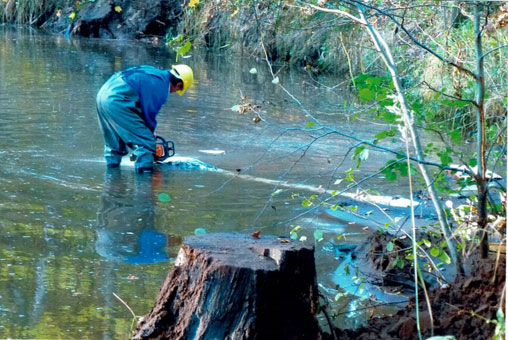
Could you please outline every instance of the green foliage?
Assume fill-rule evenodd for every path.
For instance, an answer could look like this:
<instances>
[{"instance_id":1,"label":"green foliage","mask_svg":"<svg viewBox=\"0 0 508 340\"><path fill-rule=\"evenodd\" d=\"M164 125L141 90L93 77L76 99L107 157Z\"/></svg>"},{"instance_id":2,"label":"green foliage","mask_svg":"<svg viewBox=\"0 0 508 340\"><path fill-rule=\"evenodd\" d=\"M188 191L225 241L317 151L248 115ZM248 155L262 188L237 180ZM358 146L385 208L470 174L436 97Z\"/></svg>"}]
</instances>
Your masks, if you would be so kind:
<instances>
[{"instance_id":1,"label":"green foliage","mask_svg":"<svg viewBox=\"0 0 508 340\"><path fill-rule=\"evenodd\" d=\"M168 45L176 54L176 61L177 63L180 57L184 57L190 50L192 46L192 44L190 40L186 39L184 35L180 34L179 33L176 37L172 37L169 33L166 36L166 41Z\"/></svg>"},{"instance_id":2,"label":"green foliage","mask_svg":"<svg viewBox=\"0 0 508 340\"><path fill-rule=\"evenodd\" d=\"M381 172L385 177L389 181L395 181L398 175L402 177L407 177L409 172L408 165L406 161L401 161L403 156L397 156L397 160L391 160L386 163ZM414 165L412 163L410 166L412 176L417 176L417 171Z\"/></svg>"},{"instance_id":3,"label":"green foliage","mask_svg":"<svg viewBox=\"0 0 508 340\"><path fill-rule=\"evenodd\" d=\"M390 243L387 243L386 247L387 251L391 252L392 250L393 252L394 247L394 243L392 242L388 242Z\"/></svg>"},{"instance_id":4,"label":"green foliage","mask_svg":"<svg viewBox=\"0 0 508 340\"><path fill-rule=\"evenodd\" d=\"M375 100L379 106L377 114L378 116L383 118L390 123L396 121L392 114L387 109L387 107L393 106L394 102L390 97L394 90L394 86L391 77L378 77L368 74L361 74L354 79L354 83L358 90L358 96L363 103L368 103Z\"/></svg>"},{"instance_id":5,"label":"green foliage","mask_svg":"<svg viewBox=\"0 0 508 340\"><path fill-rule=\"evenodd\" d=\"M497 320L496 321L496 325L493 337L493 340L501 340L505 339L506 327L505 317L502 307L497 310L496 316Z\"/></svg>"},{"instance_id":6,"label":"green foliage","mask_svg":"<svg viewBox=\"0 0 508 340\"><path fill-rule=\"evenodd\" d=\"M358 146L360 147L355 148L352 158L352 160L357 160L356 167L359 168L361 164L361 162L368 159L369 155L369 151L364 145ZM353 179L352 177L351 180Z\"/></svg>"}]
</instances>

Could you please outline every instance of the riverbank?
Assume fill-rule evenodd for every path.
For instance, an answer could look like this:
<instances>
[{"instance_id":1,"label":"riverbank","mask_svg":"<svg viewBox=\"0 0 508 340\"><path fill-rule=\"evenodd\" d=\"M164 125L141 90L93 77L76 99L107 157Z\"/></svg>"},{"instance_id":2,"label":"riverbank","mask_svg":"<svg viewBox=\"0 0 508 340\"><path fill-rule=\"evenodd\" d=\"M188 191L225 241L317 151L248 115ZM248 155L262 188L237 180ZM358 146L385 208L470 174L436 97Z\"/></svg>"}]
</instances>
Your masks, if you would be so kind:
<instances>
[{"instance_id":1,"label":"riverbank","mask_svg":"<svg viewBox=\"0 0 508 340\"><path fill-rule=\"evenodd\" d=\"M421 332L424 338L434 335L450 335L459 340L482 340L493 339L504 334L504 298L506 261L505 254L491 253L488 259L472 261L470 269L471 275L467 277L434 289L429 292L429 298L432 307L430 313L425 301L425 297L420 288L419 305L419 315ZM350 340L383 340L418 339L416 320L416 309L414 297L407 306L393 315L370 319L365 326L352 330L336 329L336 339ZM326 339L335 339L330 336ZM497 311L501 309L501 314Z\"/></svg>"},{"instance_id":2,"label":"riverbank","mask_svg":"<svg viewBox=\"0 0 508 340\"><path fill-rule=\"evenodd\" d=\"M357 31L348 29L348 25L339 24L340 18L333 14L312 12L298 7L288 5L285 1L235 2L226 2L202 1L192 8L184 1L161 2L155 0L122 2L107 0L73 2L68 0L50 2L44 6L21 6L13 0L0 2L0 10L2 21L37 26L54 33L76 36L110 39L139 39L157 43L161 41L167 42L181 34L196 47L204 47L216 50L227 50L237 53L264 58L266 53L270 61L281 65L286 63L300 67L304 70L343 74L351 68L363 67L362 62L351 64L351 60L362 60L361 56L366 52L360 48L353 51L351 44L355 42Z\"/></svg>"}]
</instances>

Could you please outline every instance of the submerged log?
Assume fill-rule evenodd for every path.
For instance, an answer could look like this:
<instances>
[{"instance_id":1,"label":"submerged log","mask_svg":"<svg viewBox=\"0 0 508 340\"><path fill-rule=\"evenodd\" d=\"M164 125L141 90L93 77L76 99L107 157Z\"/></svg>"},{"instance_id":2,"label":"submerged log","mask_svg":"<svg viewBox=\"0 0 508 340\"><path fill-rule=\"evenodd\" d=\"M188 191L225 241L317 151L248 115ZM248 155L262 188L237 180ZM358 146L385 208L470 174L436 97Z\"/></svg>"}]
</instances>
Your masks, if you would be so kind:
<instances>
[{"instance_id":1,"label":"submerged log","mask_svg":"<svg viewBox=\"0 0 508 340\"><path fill-rule=\"evenodd\" d=\"M132 339L232 339L257 339L261 340L278 339L320 339L318 323L316 317L318 298L313 247L303 245L302 243L265 236L255 238L249 235L229 234L206 234L186 238L177 258L175 265L168 275L151 312L139 322L133 334Z\"/></svg>"}]
</instances>

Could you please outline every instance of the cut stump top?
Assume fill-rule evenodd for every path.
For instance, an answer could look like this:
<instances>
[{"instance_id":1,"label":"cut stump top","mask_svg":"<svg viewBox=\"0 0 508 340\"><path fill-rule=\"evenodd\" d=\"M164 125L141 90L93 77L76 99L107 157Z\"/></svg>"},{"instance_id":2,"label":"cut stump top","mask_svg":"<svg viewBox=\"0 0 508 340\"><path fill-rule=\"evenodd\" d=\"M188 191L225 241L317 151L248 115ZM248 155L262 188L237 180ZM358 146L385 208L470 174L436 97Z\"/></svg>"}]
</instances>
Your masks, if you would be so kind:
<instances>
[{"instance_id":1,"label":"cut stump top","mask_svg":"<svg viewBox=\"0 0 508 340\"><path fill-rule=\"evenodd\" d=\"M186 237L183 245L175 262L175 266L181 266L186 264L189 260L193 260L192 250L207 257L219 263L216 264L255 270L269 270L267 271L279 270L284 263L288 254L292 253L294 254L303 250L313 253L313 247L287 238L280 238L273 236L260 236L256 238L250 235L229 233L218 233L214 234L206 234ZM190 248L191 252L189 254L189 249L184 248Z\"/></svg>"}]
</instances>

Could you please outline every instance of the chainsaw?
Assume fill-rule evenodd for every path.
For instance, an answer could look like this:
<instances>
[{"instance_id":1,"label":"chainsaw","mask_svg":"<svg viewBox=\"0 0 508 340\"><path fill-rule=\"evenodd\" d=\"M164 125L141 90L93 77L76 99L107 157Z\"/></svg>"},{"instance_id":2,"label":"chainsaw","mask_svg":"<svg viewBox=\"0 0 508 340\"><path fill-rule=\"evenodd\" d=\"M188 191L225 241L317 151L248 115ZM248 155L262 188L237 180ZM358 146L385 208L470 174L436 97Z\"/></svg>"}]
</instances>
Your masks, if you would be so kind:
<instances>
[{"instance_id":1,"label":"chainsaw","mask_svg":"<svg viewBox=\"0 0 508 340\"><path fill-rule=\"evenodd\" d=\"M175 152L174 142L172 141L168 141L162 137L160 136L156 136L156 148L155 161L158 162L162 162L166 160L168 158L174 156Z\"/></svg>"},{"instance_id":2,"label":"chainsaw","mask_svg":"<svg viewBox=\"0 0 508 340\"><path fill-rule=\"evenodd\" d=\"M168 141L164 138L160 136L156 136L156 154L155 152L154 158L155 162L161 163L163 162L168 158L174 156L175 152L174 142L172 141ZM133 154L131 154L130 159L132 161L136 161L136 156Z\"/></svg>"}]
</instances>

